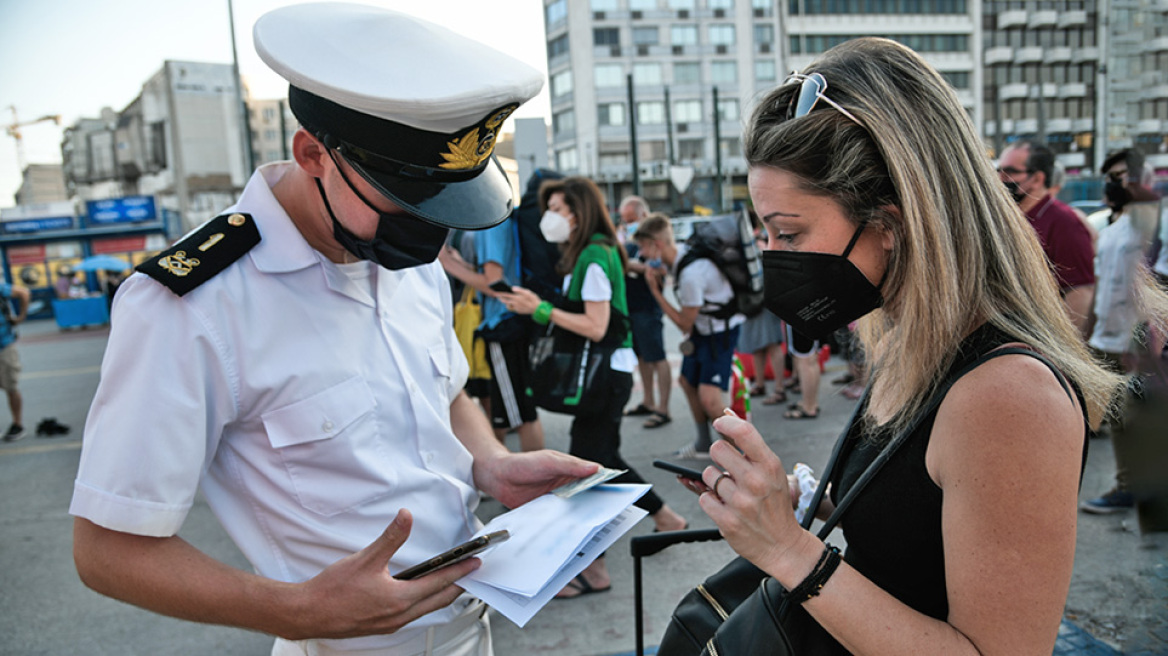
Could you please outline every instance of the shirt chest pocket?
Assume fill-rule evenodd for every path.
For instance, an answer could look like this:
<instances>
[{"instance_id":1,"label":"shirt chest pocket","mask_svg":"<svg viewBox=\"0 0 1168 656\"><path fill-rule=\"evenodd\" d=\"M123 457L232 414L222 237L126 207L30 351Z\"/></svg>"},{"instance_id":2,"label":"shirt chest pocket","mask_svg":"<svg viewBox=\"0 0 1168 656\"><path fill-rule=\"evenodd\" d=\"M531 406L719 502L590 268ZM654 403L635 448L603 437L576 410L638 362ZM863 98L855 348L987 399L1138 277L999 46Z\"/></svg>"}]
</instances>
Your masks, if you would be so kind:
<instances>
[{"instance_id":1,"label":"shirt chest pocket","mask_svg":"<svg viewBox=\"0 0 1168 656\"><path fill-rule=\"evenodd\" d=\"M368 386L362 378L355 377L306 398L262 414L261 418L270 443L284 465L289 490L306 509L324 515L333 515L385 496L393 491L395 479L383 430L375 413L376 403Z\"/></svg>"}]
</instances>

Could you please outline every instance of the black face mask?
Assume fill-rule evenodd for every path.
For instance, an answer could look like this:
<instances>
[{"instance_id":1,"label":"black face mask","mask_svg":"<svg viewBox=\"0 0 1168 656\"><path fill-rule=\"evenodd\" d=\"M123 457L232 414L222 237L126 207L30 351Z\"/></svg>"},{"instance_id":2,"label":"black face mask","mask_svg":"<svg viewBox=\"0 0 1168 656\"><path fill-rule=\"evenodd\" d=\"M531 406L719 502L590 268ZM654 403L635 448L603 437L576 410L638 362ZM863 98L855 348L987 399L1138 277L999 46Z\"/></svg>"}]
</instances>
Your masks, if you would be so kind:
<instances>
[{"instance_id":1,"label":"black face mask","mask_svg":"<svg viewBox=\"0 0 1168 656\"><path fill-rule=\"evenodd\" d=\"M1122 210L1126 205L1132 201L1132 194L1126 187L1122 181L1115 180L1109 177L1104 187L1104 193L1107 205L1116 211Z\"/></svg>"},{"instance_id":2,"label":"black face mask","mask_svg":"<svg viewBox=\"0 0 1168 656\"><path fill-rule=\"evenodd\" d=\"M820 253L764 250L762 257L764 280L764 306L785 321L795 330L810 338L823 340L834 331L867 314L882 305L883 299L878 287L873 285L847 257L865 226L860 224L842 255Z\"/></svg>"},{"instance_id":3,"label":"black face mask","mask_svg":"<svg viewBox=\"0 0 1168 656\"><path fill-rule=\"evenodd\" d=\"M375 236L370 240L360 239L341 224L334 215L320 180L316 179L318 190L333 224L333 236L348 252L361 259L371 261L391 270L399 270L427 264L436 260L446 240L449 230L421 220L407 214L387 214L380 211L361 195L341 171L342 177L356 196L378 215L378 224Z\"/></svg>"},{"instance_id":4,"label":"black face mask","mask_svg":"<svg viewBox=\"0 0 1168 656\"><path fill-rule=\"evenodd\" d=\"M1021 190L1018 183L1012 180L1004 181L1004 184L1008 192L1016 203L1020 203L1027 195L1024 191Z\"/></svg>"}]
</instances>

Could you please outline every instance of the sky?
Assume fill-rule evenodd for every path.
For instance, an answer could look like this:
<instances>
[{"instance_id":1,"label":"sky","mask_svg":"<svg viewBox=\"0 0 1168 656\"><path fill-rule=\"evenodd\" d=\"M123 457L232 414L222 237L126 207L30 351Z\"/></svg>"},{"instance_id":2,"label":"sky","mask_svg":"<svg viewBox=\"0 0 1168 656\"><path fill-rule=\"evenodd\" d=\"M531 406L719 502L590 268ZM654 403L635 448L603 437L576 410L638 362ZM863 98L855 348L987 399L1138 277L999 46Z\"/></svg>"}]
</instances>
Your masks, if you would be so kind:
<instances>
[{"instance_id":1,"label":"sky","mask_svg":"<svg viewBox=\"0 0 1168 656\"><path fill-rule=\"evenodd\" d=\"M46 121L21 128L27 163L59 163L62 131L80 118L98 117L103 106L120 111L137 97L143 84L169 60L232 63L228 0L0 0L0 126L13 123L12 105L22 123L46 115L61 115L61 126ZM495 47L546 73L546 53L542 0L359 0L363 3L408 12ZM287 85L256 56L251 35L255 19L273 8L302 3L296 0L233 0L236 43L241 73L256 99L285 98ZM12 206L20 181L16 140L0 131L0 207ZM550 117L547 87L517 111L515 117Z\"/></svg>"}]
</instances>

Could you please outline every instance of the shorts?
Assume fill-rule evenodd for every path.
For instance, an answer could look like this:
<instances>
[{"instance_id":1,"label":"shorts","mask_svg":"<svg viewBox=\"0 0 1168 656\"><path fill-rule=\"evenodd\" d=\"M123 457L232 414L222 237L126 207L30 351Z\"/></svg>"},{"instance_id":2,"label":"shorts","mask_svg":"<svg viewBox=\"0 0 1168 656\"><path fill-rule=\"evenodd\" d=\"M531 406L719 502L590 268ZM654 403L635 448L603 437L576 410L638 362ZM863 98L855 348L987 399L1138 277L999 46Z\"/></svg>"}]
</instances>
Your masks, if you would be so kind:
<instances>
[{"instance_id":1,"label":"shorts","mask_svg":"<svg viewBox=\"0 0 1168 656\"><path fill-rule=\"evenodd\" d=\"M661 361L666 358L664 347L663 332L663 314L659 308L655 311L636 312L629 315L633 340L633 348L635 353L640 360L647 363L653 363Z\"/></svg>"},{"instance_id":2,"label":"shorts","mask_svg":"<svg viewBox=\"0 0 1168 656\"><path fill-rule=\"evenodd\" d=\"M681 374L690 385L695 388L702 384L717 386L724 391L728 391L731 380L731 371L735 349L738 342L739 327L735 326L729 330L708 335L691 334L690 339L694 346L693 353L684 357L681 366Z\"/></svg>"},{"instance_id":3,"label":"shorts","mask_svg":"<svg viewBox=\"0 0 1168 656\"><path fill-rule=\"evenodd\" d=\"M0 389L11 391L16 391L18 382L18 375L21 370L20 358L14 343L0 350Z\"/></svg>"},{"instance_id":4,"label":"shorts","mask_svg":"<svg viewBox=\"0 0 1168 656\"><path fill-rule=\"evenodd\" d=\"M789 324L786 327L788 351L791 355L799 357L808 357L817 354L820 349L820 345L818 341L804 335L792 329Z\"/></svg>"},{"instance_id":5,"label":"shorts","mask_svg":"<svg viewBox=\"0 0 1168 656\"><path fill-rule=\"evenodd\" d=\"M534 421L538 418L536 406L529 392L531 376L528 339L520 339L506 342L486 341L488 360L492 374L491 385L491 423L495 429L508 429L517 427L522 424Z\"/></svg>"}]
</instances>

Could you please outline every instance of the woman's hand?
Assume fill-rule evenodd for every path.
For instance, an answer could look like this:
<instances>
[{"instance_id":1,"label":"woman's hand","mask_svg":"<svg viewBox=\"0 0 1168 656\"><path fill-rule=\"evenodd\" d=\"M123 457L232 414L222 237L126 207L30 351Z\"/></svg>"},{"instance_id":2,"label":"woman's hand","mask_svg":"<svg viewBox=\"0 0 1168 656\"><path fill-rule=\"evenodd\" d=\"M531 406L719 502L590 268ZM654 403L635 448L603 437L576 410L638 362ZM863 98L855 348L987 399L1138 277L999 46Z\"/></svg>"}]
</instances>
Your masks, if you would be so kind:
<instances>
[{"instance_id":1,"label":"woman's hand","mask_svg":"<svg viewBox=\"0 0 1168 656\"><path fill-rule=\"evenodd\" d=\"M517 314L526 315L532 315L542 301L540 297L530 290L520 287L513 287L511 293L498 292L498 297L504 304L507 309Z\"/></svg>"},{"instance_id":2,"label":"woman's hand","mask_svg":"<svg viewBox=\"0 0 1168 656\"><path fill-rule=\"evenodd\" d=\"M725 538L735 551L768 572L775 572L790 549L804 550L815 538L795 521L794 508L798 496L793 496L789 480L781 461L767 446L758 432L752 425L734 416L723 416L714 421L714 428L726 438L715 443L709 451L716 465L703 471L703 483L707 491L700 497L700 505L717 525Z\"/></svg>"}]
</instances>

